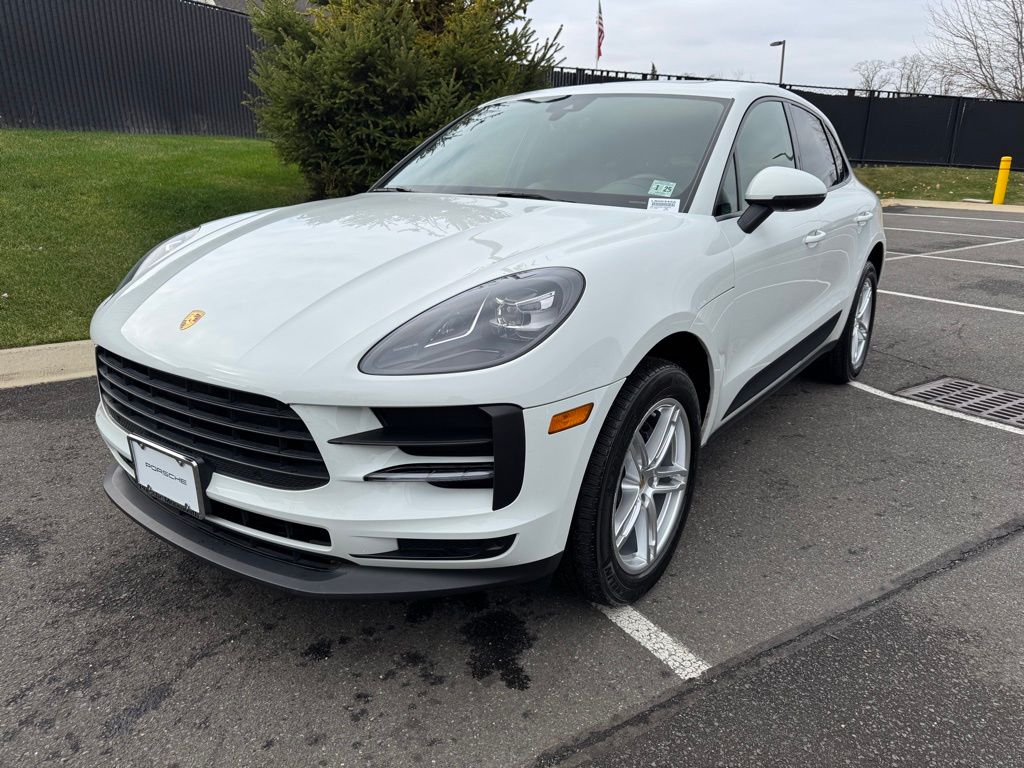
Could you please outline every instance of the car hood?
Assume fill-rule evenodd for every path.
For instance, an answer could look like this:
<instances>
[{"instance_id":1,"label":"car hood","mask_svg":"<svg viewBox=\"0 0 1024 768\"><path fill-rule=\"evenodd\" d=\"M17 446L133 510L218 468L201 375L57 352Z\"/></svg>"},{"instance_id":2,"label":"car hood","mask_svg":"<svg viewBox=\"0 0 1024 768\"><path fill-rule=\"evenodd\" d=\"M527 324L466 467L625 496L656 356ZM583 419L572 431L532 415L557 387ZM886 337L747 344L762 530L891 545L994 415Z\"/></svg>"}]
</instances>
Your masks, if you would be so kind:
<instances>
[{"instance_id":1,"label":"car hood","mask_svg":"<svg viewBox=\"0 0 1024 768\"><path fill-rule=\"evenodd\" d=\"M390 192L371 193L263 212L210 229L107 301L94 320L93 339L120 352L182 369L200 369L207 377L231 382L244 373L266 376L295 378L337 365L340 350L349 366L379 339L416 314L458 292L503 274L545 266L575 266L585 273L588 254L685 226L687 218L632 209L503 198ZM196 311L204 313L201 320L185 330L179 328L186 316Z\"/></svg>"}]
</instances>

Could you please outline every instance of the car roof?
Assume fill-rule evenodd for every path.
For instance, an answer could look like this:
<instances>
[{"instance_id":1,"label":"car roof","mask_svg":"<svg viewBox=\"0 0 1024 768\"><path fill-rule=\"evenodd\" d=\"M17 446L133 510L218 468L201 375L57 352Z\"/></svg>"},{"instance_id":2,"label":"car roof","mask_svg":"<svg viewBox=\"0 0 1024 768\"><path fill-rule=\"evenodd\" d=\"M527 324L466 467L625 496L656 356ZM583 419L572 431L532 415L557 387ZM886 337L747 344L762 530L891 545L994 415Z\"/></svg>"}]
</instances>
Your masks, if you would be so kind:
<instances>
[{"instance_id":1,"label":"car roof","mask_svg":"<svg viewBox=\"0 0 1024 768\"><path fill-rule=\"evenodd\" d=\"M730 81L695 80L676 81L670 80L630 80L588 85L578 85L546 89L512 95L496 99L492 103L530 98L551 97L578 94L646 94L694 96L729 99L741 104L746 104L767 96L782 96L802 103L806 101L790 91L774 85L758 83Z\"/></svg>"}]
</instances>

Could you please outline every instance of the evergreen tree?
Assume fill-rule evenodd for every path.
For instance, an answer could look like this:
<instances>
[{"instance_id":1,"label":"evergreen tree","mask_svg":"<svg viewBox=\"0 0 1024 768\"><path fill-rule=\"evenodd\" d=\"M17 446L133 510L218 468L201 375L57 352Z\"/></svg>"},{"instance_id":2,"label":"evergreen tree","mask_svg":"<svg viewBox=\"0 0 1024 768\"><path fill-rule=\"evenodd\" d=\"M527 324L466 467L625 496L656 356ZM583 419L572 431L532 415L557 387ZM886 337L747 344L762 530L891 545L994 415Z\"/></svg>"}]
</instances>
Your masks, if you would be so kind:
<instances>
[{"instance_id":1,"label":"evergreen tree","mask_svg":"<svg viewBox=\"0 0 1024 768\"><path fill-rule=\"evenodd\" d=\"M315 196L348 195L364 190L431 133L477 104L504 94L544 87L561 45L555 39L540 41L526 14L530 0L332 0L301 14L289 0L267 0L262 7L253 7L252 24L263 45L254 55L252 79L260 92L249 100L261 131L272 140L283 160L297 163Z\"/></svg>"}]
</instances>

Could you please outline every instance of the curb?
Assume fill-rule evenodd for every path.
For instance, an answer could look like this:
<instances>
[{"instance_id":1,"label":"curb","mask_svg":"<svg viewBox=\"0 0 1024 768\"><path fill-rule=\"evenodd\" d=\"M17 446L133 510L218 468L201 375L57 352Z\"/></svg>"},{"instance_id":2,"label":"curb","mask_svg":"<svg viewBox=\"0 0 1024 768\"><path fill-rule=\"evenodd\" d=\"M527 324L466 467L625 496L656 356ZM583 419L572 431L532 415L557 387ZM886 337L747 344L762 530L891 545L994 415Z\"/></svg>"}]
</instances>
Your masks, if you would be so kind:
<instances>
[{"instance_id":1,"label":"curb","mask_svg":"<svg viewBox=\"0 0 1024 768\"><path fill-rule=\"evenodd\" d=\"M993 213L1003 212L1012 213L1024 213L1024 205L1004 205L996 206L990 203L975 203L959 201L917 200L887 198L882 201L883 208L898 206L918 207L957 210L983 211Z\"/></svg>"},{"instance_id":2,"label":"curb","mask_svg":"<svg viewBox=\"0 0 1024 768\"><path fill-rule=\"evenodd\" d=\"M95 375L94 345L91 341L87 340L17 348L0 349L0 389L11 388L86 377Z\"/></svg>"}]
</instances>

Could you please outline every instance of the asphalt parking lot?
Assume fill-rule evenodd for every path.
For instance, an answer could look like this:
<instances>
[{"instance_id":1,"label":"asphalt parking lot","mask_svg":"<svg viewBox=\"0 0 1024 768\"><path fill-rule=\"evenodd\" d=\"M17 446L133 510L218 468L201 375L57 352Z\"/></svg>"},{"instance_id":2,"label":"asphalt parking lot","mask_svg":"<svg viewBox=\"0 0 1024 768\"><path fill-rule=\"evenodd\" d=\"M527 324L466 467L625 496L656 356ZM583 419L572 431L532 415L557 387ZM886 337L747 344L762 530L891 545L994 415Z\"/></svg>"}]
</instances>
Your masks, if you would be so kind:
<instances>
[{"instance_id":1,"label":"asphalt parking lot","mask_svg":"<svg viewBox=\"0 0 1024 768\"><path fill-rule=\"evenodd\" d=\"M171 548L131 524L107 502L100 481L110 458L94 431L95 382L89 379L0 391L0 621L0 765L147 765L502 766L529 765L1024 765L1024 432L916 406L890 394L946 375L1021 392L1024 386L1024 214L890 207L885 217L890 253L882 276L872 353L857 387L832 387L801 376L707 446L695 506L677 554L663 581L633 609L605 612L555 589L521 589L432 602L337 603L298 598L237 579Z\"/></svg>"}]
</instances>

